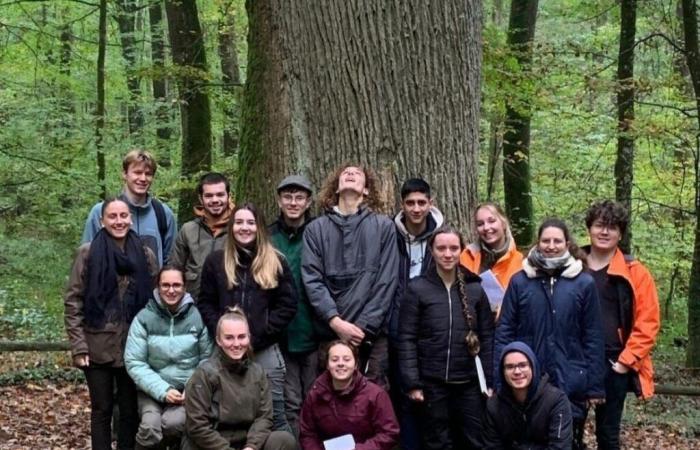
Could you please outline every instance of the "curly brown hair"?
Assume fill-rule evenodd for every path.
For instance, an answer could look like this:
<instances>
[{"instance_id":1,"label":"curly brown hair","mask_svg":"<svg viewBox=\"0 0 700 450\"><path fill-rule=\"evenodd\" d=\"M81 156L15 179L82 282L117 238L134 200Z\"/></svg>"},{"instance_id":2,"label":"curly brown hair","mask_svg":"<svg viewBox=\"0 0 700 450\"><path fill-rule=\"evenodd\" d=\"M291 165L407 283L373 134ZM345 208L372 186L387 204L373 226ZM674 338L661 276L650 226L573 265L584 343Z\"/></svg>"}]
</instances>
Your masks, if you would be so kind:
<instances>
[{"instance_id":1,"label":"curly brown hair","mask_svg":"<svg viewBox=\"0 0 700 450\"><path fill-rule=\"evenodd\" d=\"M383 203L379 193L379 181L373 170L364 165L348 162L339 166L330 174L325 179L318 195L318 201L319 207L325 210L331 209L338 204L338 193L339 177L344 170L349 167L356 167L362 171L365 176L365 187L368 193L362 202L373 211L381 211L383 208Z\"/></svg>"}]
</instances>

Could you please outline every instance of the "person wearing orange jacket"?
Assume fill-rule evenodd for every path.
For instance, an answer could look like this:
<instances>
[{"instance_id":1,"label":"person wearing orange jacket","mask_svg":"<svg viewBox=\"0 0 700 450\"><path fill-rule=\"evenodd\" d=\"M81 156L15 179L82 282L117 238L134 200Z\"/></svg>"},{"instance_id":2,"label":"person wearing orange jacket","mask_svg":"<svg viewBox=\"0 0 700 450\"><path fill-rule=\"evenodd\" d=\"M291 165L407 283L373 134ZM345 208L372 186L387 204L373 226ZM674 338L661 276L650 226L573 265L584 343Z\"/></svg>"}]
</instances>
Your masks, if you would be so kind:
<instances>
[{"instance_id":1,"label":"person wearing orange jacket","mask_svg":"<svg viewBox=\"0 0 700 450\"><path fill-rule=\"evenodd\" d=\"M498 316L505 291L512 276L522 269L523 256L517 249L510 228L509 222L504 212L497 204L490 202L478 204L474 211L472 227L475 234L479 237L478 241L467 246L460 256L460 263L469 270L481 276L482 280L482 286L487 294L492 311Z\"/></svg>"},{"instance_id":2,"label":"person wearing orange jacket","mask_svg":"<svg viewBox=\"0 0 700 450\"><path fill-rule=\"evenodd\" d=\"M654 281L649 271L641 262L622 252L618 245L627 230L629 219L628 211L620 204L607 199L593 204L587 211L585 221L591 244L586 248L588 268L596 283L600 300L608 370L605 378L606 403L596 406L596 436L599 450L620 449L619 436L622 413L627 392L635 392L640 398L647 399L654 394L653 373L651 354L660 325L659 305L657 292Z\"/></svg>"}]
</instances>

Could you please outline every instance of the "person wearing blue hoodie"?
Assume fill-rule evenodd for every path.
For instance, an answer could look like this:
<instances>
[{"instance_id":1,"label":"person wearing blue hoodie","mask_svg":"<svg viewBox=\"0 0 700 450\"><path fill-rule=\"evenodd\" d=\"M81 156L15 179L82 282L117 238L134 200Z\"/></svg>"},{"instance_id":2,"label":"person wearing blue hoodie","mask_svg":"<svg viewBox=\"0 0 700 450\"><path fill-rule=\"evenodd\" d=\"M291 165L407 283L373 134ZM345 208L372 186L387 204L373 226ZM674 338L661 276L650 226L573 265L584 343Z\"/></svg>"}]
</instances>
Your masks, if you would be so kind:
<instances>
[{"instance_id":1,"label":"person wearing blue hoodie","mask_svg":"<svg viewBox=\"0 0 700 450\"><path fill-rule=\"evenodd\" d=\"M185 292L183 271L172 266L166 266L159 272L158 285L146 307L139 312L130 327L125 350L125 363L128 373L138 387L138 404L141 421L136 437L136 449L160 448L164 443L177 446L185 427L184 386L200 362L210 356L212 346L207 330L190 294Z\"/></svg>"},{"instance_id":2,"label":"person wearing blue hoodie","mask_svg":"<svg viewBox=\"0 0 700 450\"><path fill-rule=\"evenodd\" d=\"M164 203L158 200L149 193L157 168L157 162L151 153L137 149L127 153L122 160L122 178L124 182L123 192L117 197L128 205L132 220L131 227L139 236L146 246L151 249L157 258L159 268L165 264L174 244L177 231L176 219L171 209ZM103 202L98 202L92 208L87 218L80 243L91 242L102 227L100 220Z\"/></svg>"},{"instance_id":3,"label":"person wearing blue hoodie","mask_svg":"<svg viewBox=\"0 0 700 450\"><path fill-rule=\"evenodd\" d=\"M498 368L500 387L496 394L488 398L483 424L483 433L484 449L491 450L524 449L537 450L570 450L572 446L572 421L570 404L566 394L551 383L547 374L542 374L537 358L531 348L523 342L515 341L505 346L501 353Z\"/></svg>"}]
</instances>

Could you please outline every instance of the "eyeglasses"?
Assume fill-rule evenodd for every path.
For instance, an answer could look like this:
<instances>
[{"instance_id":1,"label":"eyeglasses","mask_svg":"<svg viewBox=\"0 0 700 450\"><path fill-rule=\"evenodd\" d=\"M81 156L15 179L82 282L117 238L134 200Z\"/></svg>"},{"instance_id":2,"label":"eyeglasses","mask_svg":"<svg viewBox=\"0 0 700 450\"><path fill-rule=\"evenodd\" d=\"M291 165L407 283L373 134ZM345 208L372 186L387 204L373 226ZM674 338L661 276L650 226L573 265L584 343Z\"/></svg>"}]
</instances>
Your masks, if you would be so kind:
<instances>
[{"instance_id":1,"label":"eyeglasses","mask_svg":"<svg viewBox=\"0 0 700 450\"><path fill-rule=\"evenodd\" d=\"M522 372L527 370L530 368L530 364L527 362L519 362L521 363L513 364L504 364L504 370L510 372L514 372L516 369Z\"/></svg>"},{"instance_id":2,"label":"eyeglasses","mask_svg":"<svg viewBox=\"0 0 700 450\"><path fill-rule=\"evenodd\" d=\"M185 286L181 283L171 283L173 284L168 283L164 283L159 285L160 289L164 291L167 291L171 289L176 290L180 290Z\"/></svg>"},{"instance_id":3,"label":"eyeglasses","mask_svg":"<svg viewBox=\"0 0 700 450\"><path fill-rule=\"evenodd\" d=\"M281 197L282 200L287 203L303 203L307 200L308 196L301 194L296 195L290 194L283 194Z\"/></svg>"}]
</instances>

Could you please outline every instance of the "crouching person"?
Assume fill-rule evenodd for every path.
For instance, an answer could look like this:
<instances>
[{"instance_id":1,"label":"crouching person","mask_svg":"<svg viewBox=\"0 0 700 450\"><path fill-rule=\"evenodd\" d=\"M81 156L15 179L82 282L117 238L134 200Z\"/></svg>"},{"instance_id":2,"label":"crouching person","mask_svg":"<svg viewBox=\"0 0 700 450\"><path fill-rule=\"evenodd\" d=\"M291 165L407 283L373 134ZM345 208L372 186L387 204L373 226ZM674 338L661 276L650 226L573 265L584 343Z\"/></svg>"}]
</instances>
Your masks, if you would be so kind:
<instances>
[{"instance_id":1,"label":"crouching person","mask_svg":"<svg viewBox=\"0 0 700 450\"><path fill-rule=\"evenodd\" d=\"M163 448L169 445L178 448L185 424L184 395L184 386L200 362L209 356L211 344L206 328L191 296L185 292L183 271L172 266L165 266L159 273L157 286L152 298L131 324L125 350L125 363L129 374L138 388L138 404L140 423L136 438L136 449Z\"/></svg>"},{"instance_id":2,"label":"crouching person","mask_svg":"<svg viewBox=\"0 0 700 450\"><path fill-rule=\"evenodd\" d=\"M186 433L182 450L204 449L287 450L296 450L296 441L291 433L284 431L272 431L272 400L265 371L252 358L251 338L248 322L241 309L234 307L220 317L216 327L216 346L211 357L196 369L185 389Z\"/></svg>"},{"instance_id":3,"label":"crouching person","mask_svg":"<svg viewBox=\"0 0 700 450\"><path fill-rule=\"evenodd\" d=\"M542 375L538 362L531 348L522 342L516 341L504 347L500 359L499 371L501 382L498 393L488 399L484 422L484 448L493 450L520 449L572 449L572 421L569 401L566 394L550 383L547 374Z\"/></svg>"}]
</instances>

